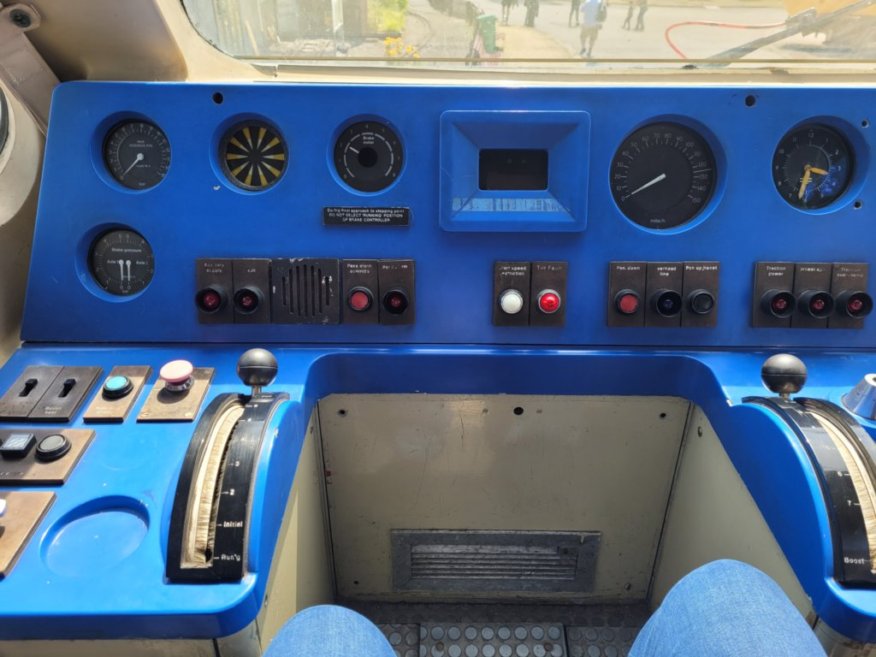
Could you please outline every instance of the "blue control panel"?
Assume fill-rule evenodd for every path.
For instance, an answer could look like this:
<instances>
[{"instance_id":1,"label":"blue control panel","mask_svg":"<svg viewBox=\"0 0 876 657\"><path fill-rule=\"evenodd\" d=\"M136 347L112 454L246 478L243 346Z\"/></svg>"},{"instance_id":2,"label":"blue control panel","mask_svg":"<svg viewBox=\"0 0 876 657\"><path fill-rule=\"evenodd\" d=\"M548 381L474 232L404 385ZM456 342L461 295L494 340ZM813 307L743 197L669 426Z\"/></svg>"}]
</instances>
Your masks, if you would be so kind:
<instances>
[{"instance_id":1,"label":"blue control panel","mask_svg":"<svg viewBox=\"0 0 876 657\"><path fill-rule=\"evenodd\" d=\"M0 371L0 443L38 463L73 465L63 476L29 479L23 468L1 491L53 493L15 563L0 583L0 640L95 638L212 638L230 635L252 623L262 606L282 517L311 412L319 399L333 393L408 393L680 396L702 406L821 619L852 640L876 641L876 589L837 584L830 514L815 470L794 430L765 407L742 401L767 394L759 378L762 361L775 349L793 349L810 367L806 396L837 403L876 363L869 265L876 243L869 217L875 200L870 159L874 93L867 89L705 87L559 88L71 83L57 88L52 109L22 334L25 343ZM242 578L208 584L174 580L166 568L179 487L197 428L220 400L248 392L235 372L240 354L257 344L275 353L279 375L264 391L276 395L255 453ZM174 417L150 416L163 401ZM876 436L876 424L858 417L863 430Z\"/></svg>"}]
</instances>

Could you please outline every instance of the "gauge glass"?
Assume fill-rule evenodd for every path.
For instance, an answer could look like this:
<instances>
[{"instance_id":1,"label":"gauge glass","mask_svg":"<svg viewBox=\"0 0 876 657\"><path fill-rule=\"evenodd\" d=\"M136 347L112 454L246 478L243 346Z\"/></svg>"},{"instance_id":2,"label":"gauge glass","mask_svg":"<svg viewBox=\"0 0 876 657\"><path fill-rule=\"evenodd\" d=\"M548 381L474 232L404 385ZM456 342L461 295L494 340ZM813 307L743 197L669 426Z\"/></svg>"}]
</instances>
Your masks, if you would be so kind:
<instances>
[{"instance_id":1,"label":"gauge glass","mask_svg":"<svg viewBox=\"0 0 876 657\"><path fill-rule=\"evenodd\" d=\"M848 142L834 129L822 125L810 124L796 129L787 134L778 145L773 158L773 178L776 189L785 201L796 208L805 209L817 209L825 207L837 200L849 186L853 170L853 159Z\"/></svg>"},{"instance_id":2,"label":"gauge glass","mask_svg":"<svg viewBox=\"0 0 876 657\"><path fill-rule=\"evenodd\" d=\"M263 121L250 120L236 125L227 131L220 145L220 159L225 176L235 185L248 191L262 191L276 184L281 177L287 164L287 147L278 131Z\"/></svg>"},{"instance_id":3,"label":"gauge glass","mask_svg":"<svg viewBox=\"0 0 876 657\"><path fill-rule=\"evenodd\" d=\"M396 133L386 124L376 121L367 121L353 124L343 131L336 142L334 150L334 161L337 173L345 183L357 190L365 192L375 192L383 190L394 182L401 172L404 160L402 144Z\"/></svg>"},{"instance_id":4,"label":"gauge glass","mask_svg":"<svg viewBox=\"0 0 876 657\"><path fill-rule=\"evenodd\" d=\"M139 233L125 229L108 231L100 236L92 245L89 256L89 266L93 277L100 288L113 295L126 296L140 292L151 282L154 272L154 254L150 245Z\"/></svg>"},{"instance_id":5,"label":"gauge glass","mask_svg":"<svg viewBox=\"0 0 876 657\"><path fill-rule=\"evenodd\" d=\"M610 184L614 199L622 213L633 222L650 229L668 229L687 223L701 212L713 194L716 180L715 157L703 137L687 127L672 123L656 123L644 127L629 135L619 147L611 163Z\"/></svg>"},{"instance_id":6,"label":"gauge glass","mask_svg":"<svg viewBox=\"0 0 876 657\"><path fill-rule=\"evenodd\" d=\"M115 180L125 187L136 190L143 190L153 187L163 180L169 168L171 156L170 146L166 136L156 125L142 121L127 121L114 127L107 136L104 143L103 155L106 166Z\"/></svg>"}]
</instances>

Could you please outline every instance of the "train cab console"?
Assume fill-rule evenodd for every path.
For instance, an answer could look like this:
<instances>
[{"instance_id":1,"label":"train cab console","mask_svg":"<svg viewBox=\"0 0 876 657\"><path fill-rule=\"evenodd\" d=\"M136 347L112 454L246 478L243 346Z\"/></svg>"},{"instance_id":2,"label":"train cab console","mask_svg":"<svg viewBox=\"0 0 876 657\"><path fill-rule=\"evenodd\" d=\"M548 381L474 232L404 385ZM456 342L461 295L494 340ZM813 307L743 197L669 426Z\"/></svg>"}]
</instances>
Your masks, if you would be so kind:
<instances>
[{"instance_id":1,"label":"train cab console","mask_svg":"<svg viewBox=\"0 0 876 657\"><path fill-rule=\"evenodd\" d=\"M20 347L0 371L0 655L259 656L288 617L311 605L334 601L359 610L379 625L400 657L625 656L639 628L676 580L718 557L748 561L776 579L833 655L867 655L876 643L876 332L869 268L875 250L872 88L844 86L585 86L246 84L74 82L58 86L52 104Z\"/></svg>"}]
</instances>

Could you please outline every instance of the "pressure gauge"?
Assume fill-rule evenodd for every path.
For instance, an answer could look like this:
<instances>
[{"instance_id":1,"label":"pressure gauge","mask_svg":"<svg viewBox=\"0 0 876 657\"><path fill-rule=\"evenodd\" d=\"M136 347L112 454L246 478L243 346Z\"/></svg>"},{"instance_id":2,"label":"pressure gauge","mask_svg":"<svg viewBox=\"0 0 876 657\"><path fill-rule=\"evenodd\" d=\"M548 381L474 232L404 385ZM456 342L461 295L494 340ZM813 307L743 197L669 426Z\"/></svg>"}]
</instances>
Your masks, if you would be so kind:
<instances>
[{"instance_id":1,"label":"pressure gauge","mask_svg":"<svg viewBox=\"0 0 876 657\"><path fill-rule=\"evenodd\" d=\"M121 123L114 127L108 134L104 143L103 155L105 163L112 177L123 186L136 190L143 190L153 187L163 180L169 168L171 155L170 147L167 137L158 127L151 123L135 120Z\"/></svg>"},{"instance_id":2,"label":"pressure gauge","mask_svg":"<svg viewBox=\"0 0 876 657\"><path fill-rule=\"evenodd\" d=\"M93 278L100 288L113 295L124 296L135 294L146 288L151 281L154 273L154 253L148 242L139 234L131 230L119 229L104 233L92 245L89 256L89 265Z\"/></svg>"},{"instance_id":3,"label":"pressure gauge","mask_svg":"<svg viewBox=\"0 0 876 657\"><path fill-rule=\"evenodd\" d=\"M376 121L366 121L353 124L343 131L336 142L334 150L334 163L338 174L345 183L354 189L365 192L377 192L391 185L399 176L403 167L404 155L401 141L395 132L386 124Z\"/></svg>"}]
</instances>

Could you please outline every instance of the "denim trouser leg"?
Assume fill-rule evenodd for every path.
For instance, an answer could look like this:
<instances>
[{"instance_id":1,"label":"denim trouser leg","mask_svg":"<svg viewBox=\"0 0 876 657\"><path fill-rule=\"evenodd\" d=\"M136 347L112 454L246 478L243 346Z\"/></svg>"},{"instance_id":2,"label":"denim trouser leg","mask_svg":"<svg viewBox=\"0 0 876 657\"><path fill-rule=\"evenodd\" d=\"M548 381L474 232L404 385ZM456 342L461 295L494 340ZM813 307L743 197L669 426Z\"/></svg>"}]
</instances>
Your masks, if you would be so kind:
<instances>
[{"instance_id":1,"label":"denim trouser leg","mask_svg":"<svg viewBox=\"0 0 876 657\"><path fill-rule=\"evenodd\" d=\"M654 613L637 638L628 657L825 657L825 653L810 628L776 583L757 569L737 561L723 560L704 565L683 578L670 590L659 609Z\"/></svg>"},{"instance_id":2,"label":"denim trouser leg","mask_svg":"<svg viewBox=\"0 0 876 657\"><path fill-rule=\"evenodd\" d=\"M393 649L378 628L367 619L356 612L337 606L318 606L306 609L300 612L279 631L265 652L264 657L395 657Z\"/></svg>"}]
</instances>

